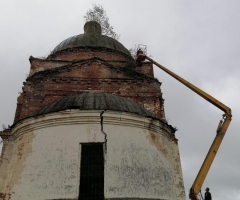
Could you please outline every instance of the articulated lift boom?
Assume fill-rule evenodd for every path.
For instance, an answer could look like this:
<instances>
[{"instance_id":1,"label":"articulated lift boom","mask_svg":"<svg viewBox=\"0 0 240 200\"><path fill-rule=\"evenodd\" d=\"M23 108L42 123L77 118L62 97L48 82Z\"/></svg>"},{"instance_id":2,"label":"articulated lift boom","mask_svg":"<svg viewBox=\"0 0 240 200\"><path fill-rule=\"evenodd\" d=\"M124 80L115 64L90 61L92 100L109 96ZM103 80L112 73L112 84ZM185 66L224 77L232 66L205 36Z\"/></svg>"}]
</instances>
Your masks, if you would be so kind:
<instances>
[{"instance_id":1,"label":"articulated lift boom","mask_svg":"<svg viewBox=\"0 0 240 200\"><path fill-rule=\"evenodd\" d=\"M209 170L217 152L220 146L224 136L230 123L232 118L231 109L213 97L192 84L179 76L153 60L144 54L142 50L138 50L136 62L140 64L146 59L153 63L161 69L167 73L193 91L199 95L203 98L211 103L220 109L224 112L223 119L224 120L220 120L217 130L217 133L215 138L209 150L194 182L190 190L189 197L192 200L199 200L198 196L197 196L201 190L201 188Z\"/></svg>"}]
</instances>

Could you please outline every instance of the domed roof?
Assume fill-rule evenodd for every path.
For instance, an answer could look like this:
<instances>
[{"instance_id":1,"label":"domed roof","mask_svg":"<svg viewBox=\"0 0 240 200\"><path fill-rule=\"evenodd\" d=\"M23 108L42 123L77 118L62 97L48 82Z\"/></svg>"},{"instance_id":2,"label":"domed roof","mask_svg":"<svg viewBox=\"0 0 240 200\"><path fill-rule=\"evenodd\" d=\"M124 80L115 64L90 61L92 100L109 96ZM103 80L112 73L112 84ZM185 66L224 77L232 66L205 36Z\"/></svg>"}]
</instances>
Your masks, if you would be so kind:
<instances>
[{"instance_id":1,"label":"domed roof","mask_svg":"<svg viewBox=\"0 0 240 200\"><path fill-rule=\"evenodd\" d=\"M107 48L119 51L125 54L130 55L129 51L119 42L116 40L110 37L103 35L101 35L101 27L98 23L94 21L90 21L85 24L84 29L84 34L80 34L69 38L63 41L55 47L51 54L53 54L59 51L64 50L69 48L82 47L100 47Z\"/></svg>"},{"instance_id":2,"label":"domed roof","mask_svg":"<svg viewBox=\"0 0 240 200\"><path fill-rule=\"evenodd\" d=\"M155 117L152 113L148 111L140 105L123 97L116 96L108 93L94 92L91 92L87 93L83 93L79 95L69 96L65 97L50 104L46 106L37 112L33 114L33 116L46 114L54 112L56 112L69 109L92 110L105 110L122 111L127 112L134 113L148 117Z\"/></svg>"}]
</instances>

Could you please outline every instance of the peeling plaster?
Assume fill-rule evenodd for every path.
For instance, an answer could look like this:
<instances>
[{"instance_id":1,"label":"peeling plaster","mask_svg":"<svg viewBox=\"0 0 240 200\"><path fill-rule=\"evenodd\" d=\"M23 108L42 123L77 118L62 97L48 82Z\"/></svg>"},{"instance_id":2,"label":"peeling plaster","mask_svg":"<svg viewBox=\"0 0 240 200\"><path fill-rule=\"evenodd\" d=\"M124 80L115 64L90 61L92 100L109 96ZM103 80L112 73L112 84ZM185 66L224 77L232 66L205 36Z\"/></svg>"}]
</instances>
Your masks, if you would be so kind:
<instances>
[{"instance_id":1,"label":"peeling plaster","mask_svg":"<svg viewBox=\"0 0 240 200\"><path fill-rule=\"evenodd\" d=\"M3 194L0 193L0 197L10 195L7 200L58 199L78 199L80 170L80 159L79 144L83 143L100 142L102 143L107 141L108 152L104 157L105 161L104 172L105 176L104 183L104 194L106 199L146 199L185 200L184 190L177 144L172 140L171 130L163 129L160 122L134 114L114 111L89 111L67 110L60 112L27 119L15 126L11 133L13 139L12 157L8 166L7 183Z\"/></svg>"},{"instance_id":2,"label":"peeling plaster","mask_svg":"<svg viewBox=\"0 0 240 200\"><path fill-rule=\"evenodd\" d=\"M15 155L17 156L13 156L11 161L9 165L8 174L8 178L6 181L5 189L6 193L10 194L14 194L15 185L16 186L21 184L21 179L22 173L24 170L26 161L31 154L32 152L32 141L34 140L35 136L32 132L29 132L29 133L18 138L15 142L15 144L13 148L13 155Z\"/></svg>"},{"instance_id":3,"label":"peeling plaster","mask_svg":"<svg viewBox=\"0 0 240 200\"><path fill-rule=\"evenodd\" d=\"M166 159L167 157L167 150L165 146L166 142L165 145L163 141L162 142L160 136L152 132L149 132L148 136L147 137L148 141L149 139L150 144L154 145L158 150L159 152L163 154Z\"/></svg>"}]
</instances>

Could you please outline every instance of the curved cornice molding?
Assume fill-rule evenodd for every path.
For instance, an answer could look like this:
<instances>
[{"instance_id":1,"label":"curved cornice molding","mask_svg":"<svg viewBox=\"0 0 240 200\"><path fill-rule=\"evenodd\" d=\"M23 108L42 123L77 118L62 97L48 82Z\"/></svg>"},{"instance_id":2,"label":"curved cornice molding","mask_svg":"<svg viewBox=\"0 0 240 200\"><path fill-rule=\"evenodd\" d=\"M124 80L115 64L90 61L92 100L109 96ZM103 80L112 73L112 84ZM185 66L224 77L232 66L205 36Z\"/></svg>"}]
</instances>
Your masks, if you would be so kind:
<instances>
[{"instance_id":1,"label":"curved cornice molding","mask_svg":"<svg viewBox=\"0 0 240 200\"><path fill-rule=\"evenodd\" d=\"M44 115L33 117L28 118L18 123L12 129L10 135L11 139L14 140L23 134L36 130L44 128L64 125L91 124L100 124L101 120L101 114L103 110L86 111L76 110L67 110ZM170 140L176 140L174 133L168 125L156 119L146 117L139 115L131 113L116 111L104 111L102 116L104 125L117 125L140 128L151 131L158 134L163 135Z\"/></svg>"}]
</instances>

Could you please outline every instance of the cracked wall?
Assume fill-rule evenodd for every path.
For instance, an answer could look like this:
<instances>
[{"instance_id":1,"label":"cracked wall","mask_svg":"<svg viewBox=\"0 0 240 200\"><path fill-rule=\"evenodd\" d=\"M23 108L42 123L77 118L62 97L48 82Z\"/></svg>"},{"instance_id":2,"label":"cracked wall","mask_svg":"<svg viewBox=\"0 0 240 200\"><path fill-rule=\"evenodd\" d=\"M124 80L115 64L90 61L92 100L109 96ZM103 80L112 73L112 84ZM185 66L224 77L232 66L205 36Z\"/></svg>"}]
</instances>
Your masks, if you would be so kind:
<instances>
[{"instance_id":1,"label":"cracked wall","mask_svg":"<svg viewBox=\"0 0 240 200\"><path fill-rule=\"evenodd\" d=\"M182 183L181 168L178 150L174 135L168 127L164 128L164 124L157 120L153 120L137 115L123 112L105 111L90 111L68 110L58 113L54 113L43 116L27 119L22 123L17 124L11 132L12 144L11 150L13 153L9 163L7 176L4 182L4 194L11 195L5 200L34 199L78 199L79 190L81 143L105 142L105 136L102 132L102 127L107 136L107 148L104 154L105 158L105 170L104 191L105 199L134 199L138 198L149 199L162 199L181 200L185 199L184 190ZM100 117L102 112L102 126Z\"/></svg>"}]
</instances>

